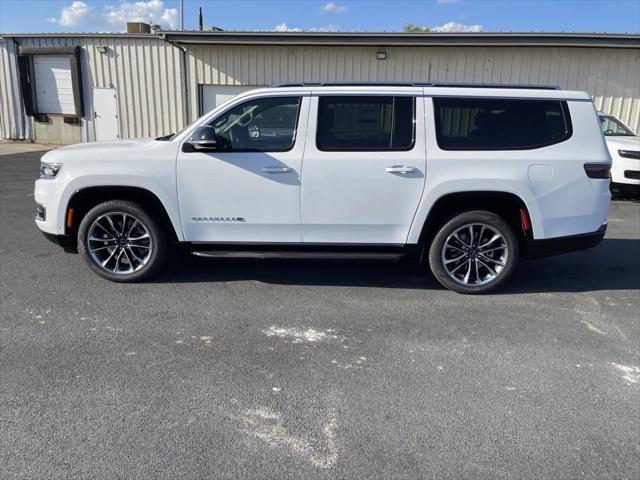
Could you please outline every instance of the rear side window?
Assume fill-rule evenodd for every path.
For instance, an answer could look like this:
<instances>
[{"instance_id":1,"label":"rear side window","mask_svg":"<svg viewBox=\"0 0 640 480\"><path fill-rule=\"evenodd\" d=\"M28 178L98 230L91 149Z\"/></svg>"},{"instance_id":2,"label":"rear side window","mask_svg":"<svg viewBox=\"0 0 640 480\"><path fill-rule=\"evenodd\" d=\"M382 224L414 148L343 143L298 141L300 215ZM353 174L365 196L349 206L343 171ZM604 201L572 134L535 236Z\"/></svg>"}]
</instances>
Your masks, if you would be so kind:
<instances>
[{"instance_id":1,"label":"rear side window","mask_svg":"<svg viewBox=\"0 0 640 480\"><path fill-rule=\"evenodd\" d=\"M410 150L414 146L415 128L415 98L396 96L324 96L319 98L318 125L316 141L318 149L322 151L389 151Z\"/></svg>"},{"instance_id":2,"label":"rear side window","mask_svg":"<svg viewBox=\"0 0 640 480\"><path fill-rule=\"evenodd\" d=\"M444 150L500 150L533 149L560 143L571 137L572 131L569 113L566 102L550 100L507 99L451 98L434 98L436 131L438 146Z\"/></svg>"}]
</instances>

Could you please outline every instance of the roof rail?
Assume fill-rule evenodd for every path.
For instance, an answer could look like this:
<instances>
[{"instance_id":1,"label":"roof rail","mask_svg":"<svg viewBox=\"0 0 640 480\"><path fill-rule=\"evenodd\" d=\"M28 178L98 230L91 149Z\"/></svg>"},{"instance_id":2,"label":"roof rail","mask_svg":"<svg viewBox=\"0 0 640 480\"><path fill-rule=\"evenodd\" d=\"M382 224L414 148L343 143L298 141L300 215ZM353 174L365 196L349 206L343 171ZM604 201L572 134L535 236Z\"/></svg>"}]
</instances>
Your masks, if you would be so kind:
<instances>
[{"instance_id":1,"label":"roof rail","mask_svg":"<svg viewBox=\"0 0 640 480\"><path fill-rule=\"evenodd\" d=\"M280 83L271 85L270 88L297 87L306 87L310 86L314 87L323 86L323 87L330 86L404 86L409 87L414 86L418 86L418 84L411 82L377 82L373 81L369 82L302 82Z\"/></svg>"},{"instance_id":2,"label":"roof rail","mask_svg":"<svg viewBox=\"0 0 640 480\"><path fill-rule=\"evenodd\" d=\"M338 86L379 86L402 87L434 87L457 88L482 88L525 89L559 90L560 86L548 85L507 84L460 83L434 82L291 82L289 83L279 83L271 85L270 88L301 87L315 87Z\"/></svg>"},{"instance_id":3,"label":"roof rail","mask_svg":"<svg viewBox=\"0 0 640 480\"><path fill-rule=\"evenodd\" d=\"M560 90L561 88L556 85L547 85L525 84L493 84L471 83L458 83L436 82L434 83L416 84L421 86L438 87L463 88L485 88L508 89L530 89L553 90Z\"/></svg>"}]
</instances>

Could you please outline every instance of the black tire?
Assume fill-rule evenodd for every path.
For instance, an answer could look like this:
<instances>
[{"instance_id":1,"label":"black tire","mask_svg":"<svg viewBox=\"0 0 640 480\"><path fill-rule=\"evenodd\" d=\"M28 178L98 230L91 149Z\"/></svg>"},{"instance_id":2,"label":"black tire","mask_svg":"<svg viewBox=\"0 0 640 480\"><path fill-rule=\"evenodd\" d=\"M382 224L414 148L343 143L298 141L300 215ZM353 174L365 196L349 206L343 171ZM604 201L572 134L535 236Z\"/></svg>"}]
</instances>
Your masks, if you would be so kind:
<instances>
[{"instance_id":1,"label":"black tire","mask_svg":"<svg viewBox=\"0 0 640 480\"><path fill-rule=\"evenodd\" d=\"M137 203L121 200L112 200L100 204L91 209L83 218L78 229L78 251L91 270L103 278L116 282L136 282L148 279L160 272L166 260L168 248L167 234L160 221L154 216L148 213ZM123 265L129 265L132 271L128 273L124 272L116 273L102 267L90 252L89 235L92 225L101 217L110 214L115 216L126 214L120 224L115 224L118 229L124 224L123 230L132 224L132 220L128 220L129 216L142 224L132 228L144 228L148 234L149 240L146 244L152 247L150 253L145 257L143 247L134 247L134 251L129 247L123 247ZM136 251L146 263L136 263L137 256L133 257ZM116 244L119 240L105 240L104 245ZM110 250L105 248L104 255L110 254L114 249L109 246ZM92 240L93 249L96 249L96 242ZM98 241L98 246L102 246Z\"/></svg>"},{"instance_id":2,"label":"black tire","mask_svg":"<svg viewBox=\"0 0 640 480\"><path fill-rule=\"evenodd\" d=\"M437 232L429 248L429 265L438 282L448 289L461 293L470 294L486 293L497 289L507 281L516 267L519 256L519 245L517 237L508 223L498 215L491 212L478 210L459 213L445 223ZM471 230L472 234L476 237L482 235L485 240L492 230L502 236L496 245L504 245L506 249L479 254L478 246L483 245L481 237L474 240L469 233L463 240L470 238L468 247L462 242L456 244L451 237L463 227L465 233L470 225L474 225ZM452 256L459 253L461 260L449 260L450 271L460 266L459 272L448 273L444 257L448 255ZM463 276L467 269L471 274L467 279L469 283L463 283L465 279L459 279L458 276ZM486 257L497 258L491 263ZM503 267L497 262L504 262ZM446 243L448 249L443 251ZM489 249L490 245L486 245L485 249ZM479 270L474 269L480 264ZM487 265L492 266L491 271ZM498 255L504 255L498 259ZM486 226L483 231L482 225ZM461 232L460 237L465 234Z\"/></svg>"}]
</instances>

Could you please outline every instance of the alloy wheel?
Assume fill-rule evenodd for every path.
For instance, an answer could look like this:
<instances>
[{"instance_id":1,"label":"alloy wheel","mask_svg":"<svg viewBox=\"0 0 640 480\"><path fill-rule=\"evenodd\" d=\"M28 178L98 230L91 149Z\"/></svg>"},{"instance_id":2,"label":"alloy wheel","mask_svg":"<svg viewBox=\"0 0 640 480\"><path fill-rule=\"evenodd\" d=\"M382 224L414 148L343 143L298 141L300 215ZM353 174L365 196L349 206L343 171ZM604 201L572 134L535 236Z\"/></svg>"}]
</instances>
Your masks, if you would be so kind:
<instances>
[{"instance_id":1,"label":"alloy wheel","mask_svg":"<svg viewBox=\"0 0 640 480\"><path fill-rule=\"evenodd\" d=\"M153 242L147 226L138 218L130 213L118 212L110 212L100 216L90 225L87 235L87 250L92 261L100 268L112 274L125 275L138 271L146 265L151 257L153 250Z\"/></svg>"},{"instance_id":2,"label":"alloy wheel","mask_svg":"<svg viewBox=\"0 0 640 480\"><path fill-rule=\"evenodd\" d=\"M442 247L441 255L442 265L449 276L456 282L465 286L471 286L484 285L494 281L505 267L509 258L509 249L504 234L494 227L481 223L470 223L460 227L448 236Z\"/></svg>"}]
</instances>

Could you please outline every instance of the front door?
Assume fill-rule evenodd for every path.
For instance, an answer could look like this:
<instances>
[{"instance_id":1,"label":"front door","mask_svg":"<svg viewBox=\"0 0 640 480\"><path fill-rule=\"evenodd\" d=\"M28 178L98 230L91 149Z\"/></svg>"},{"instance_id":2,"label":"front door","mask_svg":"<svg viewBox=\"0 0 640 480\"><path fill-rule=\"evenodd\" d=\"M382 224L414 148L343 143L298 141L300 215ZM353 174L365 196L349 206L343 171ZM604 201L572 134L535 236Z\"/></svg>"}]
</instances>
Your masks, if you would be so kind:
<instances>
[{"instance_id":1,"label":"front door","mask_svg":"<svg viewBox=\"0 0 640 480\"><path fill-rule=\"evenodd\" d=\"M315 140L308 142L304 158L301 206L303 241L313 243L388 244L396 245L405 243L425 185L426 163L424 136L424 102L421 96L405 95L341 95L312 97L309 132L317 132Z\"/></svg>"},{"instance_id":2,"label":"front door","mask_svg":"<svg viewBox=\"0 0 640 480\"><path fill-rule=\"evenodd\" d=\"M305 127L310 98L298 96L271 96L251 99L231 107L193 134L197 136L202 129L211 129L219 145L215 151L196 151L183 144L178 154L177 179L180 212L183 230L186 240L194 242L218 242L301 243L300 214L300 178L306 131Z\"/></svg>"},{"instance_id":3,"label":"front door","mask_svg":"<svg viewBox=\"0 0 640 480\"><path fill-rule=\"evenodd\" d=\"M96 141L104 141L115 140L119 138L117 108L116 91L112 88L93 88L94 127L95 137Z\"/></svg>"}]
</instances>

